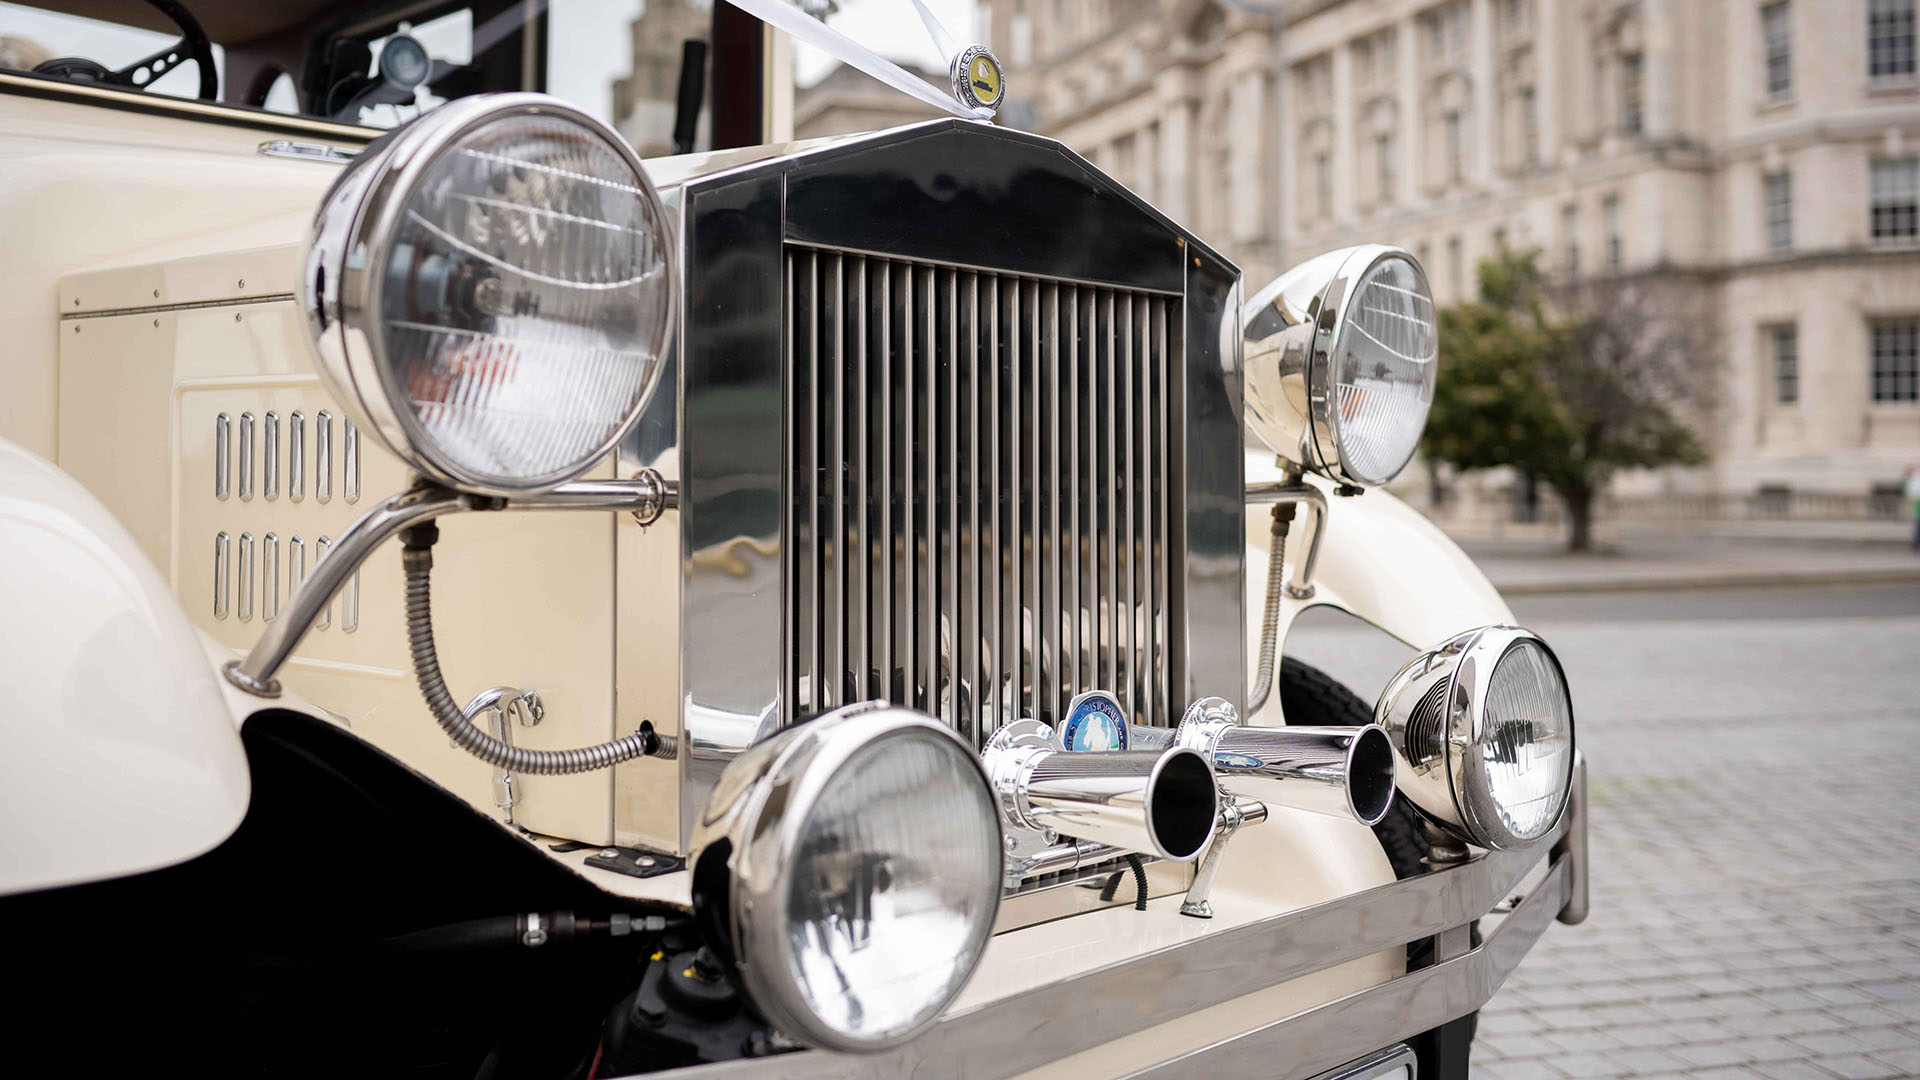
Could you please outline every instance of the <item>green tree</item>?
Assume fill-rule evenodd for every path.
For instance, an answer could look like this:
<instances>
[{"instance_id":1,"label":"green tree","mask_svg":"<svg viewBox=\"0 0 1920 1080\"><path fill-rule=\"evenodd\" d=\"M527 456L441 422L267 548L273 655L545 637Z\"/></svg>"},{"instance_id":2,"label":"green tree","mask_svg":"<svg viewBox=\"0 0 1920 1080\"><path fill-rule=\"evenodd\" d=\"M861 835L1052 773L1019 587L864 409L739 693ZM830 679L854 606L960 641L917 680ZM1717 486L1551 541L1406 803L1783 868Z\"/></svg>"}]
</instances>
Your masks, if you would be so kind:
<instances>
[{"instance_id":1,"label":"green tree","mask_svg":"<svg viewBox=\"0 0 1920 1080\"><path fill-rule=\"evenodd\" d=\"M1705 453L1679 411L1705 403L1710 387L1710 328L1683 286L1618 279L1582 284L1551 297L1533 252L1507 254L1481 263L1479 297L1440 311L1441 367L1424 446L1430 458L1463 470L1509 465L1529 483L1545 483L1560 495L1570 518L1569 549L1585 550L1591 547L1594 502L1617 469L1704 462Z\"/></svg>"}]
</instances>

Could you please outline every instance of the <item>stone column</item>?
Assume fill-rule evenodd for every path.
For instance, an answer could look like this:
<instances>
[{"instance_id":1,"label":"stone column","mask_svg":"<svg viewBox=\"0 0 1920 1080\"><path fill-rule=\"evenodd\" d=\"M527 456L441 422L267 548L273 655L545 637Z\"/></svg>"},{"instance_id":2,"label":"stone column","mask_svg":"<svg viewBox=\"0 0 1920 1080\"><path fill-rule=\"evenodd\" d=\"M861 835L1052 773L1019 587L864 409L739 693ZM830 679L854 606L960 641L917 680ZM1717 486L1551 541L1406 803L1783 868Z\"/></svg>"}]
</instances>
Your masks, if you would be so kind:
<instances>
[{"instance_id":1,"label":"stone column","mask_svg":"<svg viewBox=\"0 0 1920 1080\"><path fill-rule=\"evenodd\" d=\"M1350 221L1357 216L1354 137L1357 124L1352 56L1349 42L1343 42L1334 47L1331 54L1331 111L1333 138L1331 153L1332 198L1330 204L1334 220L1342 222Z\"/></svg>"},{"instance_id":2,"label":"stone column","mask_svg":"<svg viewBox=\"0 0 1920 1080\"><path fill-rule=\"evenodd\" d=\"M1174 66L1159 75L1156 84L1156 95L1161 102L1158 176L1159 208L1176 221L1190 225L1193 221L1191 194L1196 155L1195 136L1197 99L1191 69L1177 61Z\"/></svg>"},{"instance_id":3,"label":"stone column","mask_svg":"<svg viewBox=\"0 0 1920 1080\"><path fill-rule=\"evenodd\" d=\"M1677 39L1677 13L1669 0L1645 0L1643 8L1642 89L1645 134L1654 137L1670 137L1680 129Z\"/></svg>"},{"instance_id":4,"label":"stone column","mask_svg":"<svg viewBox=\"0 0 1920 1080\"><path fill-rule=\"evenodd\" d=\"M1540 155L1543 164L1557 164L1561 156L1561 146L1565 130L1562 119L1562 90L1572 84L1571 59L1564 46L1559 3L1546 2L1533 5L1534 24L1531 29L1533 37L1536 114L1538 118Z\"/></svg>"},{"instance_id":5,"label":"stone column","mask_svg":"<svg viewBox=\"0 0 1920 1080\"><path fill-rule=\"evenodd\" d=\"M1474 117L1471 133L1472 144L1468 149L1470 158L1464 171L1469 182L1484 185L1490 184L1496 172L1496 154L1497 111L1495 95L1495 77L1494 13L1491 0L1471 0L1471 37L1468 56L1468 69L1471 80Z\"/></svg>"},{"instance_id":6,"label":"stone column","mask_svg":"<svg viewBox=\"0 0 1920 1080\"><path fill-rule=\"evenodd\" d=\"M1410 14L1398 22L1396 30L1397 140L1396 151L1400 158L1396 181L1396 205L1411 208L1424 200L1424 172L1422 114L1420 104L1417 22Z\"/></svg>"}]
</instances>

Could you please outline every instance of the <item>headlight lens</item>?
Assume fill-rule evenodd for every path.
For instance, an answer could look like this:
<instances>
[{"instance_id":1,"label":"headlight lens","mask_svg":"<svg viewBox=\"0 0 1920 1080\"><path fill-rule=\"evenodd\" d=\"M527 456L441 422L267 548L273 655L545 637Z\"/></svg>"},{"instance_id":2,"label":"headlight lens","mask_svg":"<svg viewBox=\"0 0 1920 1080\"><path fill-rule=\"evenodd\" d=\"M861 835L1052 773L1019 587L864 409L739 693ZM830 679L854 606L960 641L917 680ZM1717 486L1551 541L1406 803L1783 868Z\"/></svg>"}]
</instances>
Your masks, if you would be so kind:
<instances>
[{"instance_id":1,"label":"headlight lens","mask_svg":"<svg viewBox=\"0 0 1920 1080\"><path fill-rule=\"evenodd\" d=\"M1372 264L1359 279L1340 332L1335 337L1329 362L1332 405L1327 414L1340 468L1353 483L1370 486L1388 482L1404 468L1418 445L1433 398L1437 368L1438 338L1433 302L1424 274L1410 258L1391 254Z\"/></svg>"},{"instance_id":2,"label":"headlight lens","mask_svg":"<svg viewBox=\"0 0 1920 1080\"><path fill-rule=\"evenodd\" d=\"M543 490L575 477L606 453L635 420L659 377L672 321L674 279L665 213L631 148L602 125L554 100L537 95L502 95L457 101L394 133L356 162L325 200L316 227L304 284L324 376L332 393L359 410L368 428L416 470L459 488L506 495Z\"/></svg>"},{"instance_id":3,"label":"headlight lens","mask_svg":"<svg viewBox=\"0 0 1920 1080\"><path fill-rule=\"evenodd\" d=\"M1478 845L1499 849L1521 849L1552 833L1566 805L1574 761L1574 728L1570 697L1562 669L1546 643L1525 629L1495 626L1466 632L1416 657L1390 681L1375 712L1398 754L1396 777L1403 794L1428 817Z\"/></svg>"},{"instance_id":4,"label":"headlight lens","mask_svg":"<svg viewBox=\"0 0 1920 1080\"><path fill-rule=\"evenodd\" d=\"M855 1051L883 1049L907 1040L930 1024L961 990L984 950L997 909L1001 885L1001 839L997 809L977 758L944 727L910 710L870 704L836 711L782 733L736 759L718 784L699 834L695 904L719 903L717 852L725 852L729 946L756 1006L783 1030L817 1047Z\"/></svg>"},{"instance_id":5,"label":"headlight lens","mask_svg":"<svg viewBox=\"0 0 1920 1080\"><path fill-rule=\"evenodd\" d=\"M1496 663L1488 686L1479 745L1479 763L1484 772L1490 812L1498 818L1501 829L1523 844L1544 836L1559 819L1572 769L1573 736L1570 700L1556 662L1539 643L1527 639L1514 642Z\"/></svg>"},{"instance_id":6,"label":"headlight lens","mask_svg":"<svg viewBox=\"0 0 1920 1080\"><path fill-rule=\"evenodd\" d=\"M948 1001L963 985L991 925L976 915L995 906L998 878L982 871L998 862L999 835L979 786L954 756L948 739L897 737L868 745L847 762L804 824L789 895L789 957L808 1005L825 1024L861 1042L883 1041L919 1026L930 1006Z\"/></svg>"}]
</instances>

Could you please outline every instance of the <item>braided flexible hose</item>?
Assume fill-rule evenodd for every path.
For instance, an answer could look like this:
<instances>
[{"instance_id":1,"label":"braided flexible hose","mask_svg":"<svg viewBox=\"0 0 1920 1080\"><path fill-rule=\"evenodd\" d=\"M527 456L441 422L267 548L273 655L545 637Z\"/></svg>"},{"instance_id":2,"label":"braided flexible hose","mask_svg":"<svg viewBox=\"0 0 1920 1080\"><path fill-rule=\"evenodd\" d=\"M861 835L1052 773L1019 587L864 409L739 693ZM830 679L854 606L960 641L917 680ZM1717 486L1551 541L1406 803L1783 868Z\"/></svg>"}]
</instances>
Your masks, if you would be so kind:
<instances>
[{"instance_id":1,"label":"braided flexible hose","mask_svg":"<svg viewBox=\"0 0 1920 1080\"><path fill-rule=\"evenodd\" d=\"M431 551L410 547L402 553L405 572L405 602L409 642L418 685L436 721L457 746L489 764L510 772L543 775L565 775L595 770L644 756L652 749L657 756L672 756L665 751L672 742L645 730L593 746L557 751L515 747L489 735L471 723L455 702L444 681L437 658L431 619L430 587Z\"/></svg>"},{"instance_id":2,"label":"braided flexible hose","mask_svg":"<svg viewBox=\"0 0 1920 1080\"><path fill-rule=\"evenodd\" d=\"M1276 509L1270 547L1266 595L1263 617L1260 649L1254 685L1249 694L1245 716L1250 717L1260 709L1271 694L1276 663L1278 629L1284 592L1284 553L1292 516L1290 506L1283 518Z\"/></svg>"}]
</instances>

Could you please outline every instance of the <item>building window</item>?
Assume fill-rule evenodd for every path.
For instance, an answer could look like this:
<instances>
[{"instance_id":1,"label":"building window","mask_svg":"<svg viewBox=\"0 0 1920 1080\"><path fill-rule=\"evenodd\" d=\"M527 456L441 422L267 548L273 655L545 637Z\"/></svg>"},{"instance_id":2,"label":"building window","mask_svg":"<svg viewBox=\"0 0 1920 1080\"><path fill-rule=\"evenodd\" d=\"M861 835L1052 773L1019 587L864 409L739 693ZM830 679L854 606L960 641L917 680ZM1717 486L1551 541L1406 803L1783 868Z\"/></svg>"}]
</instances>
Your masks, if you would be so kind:
<instances>
[{"instance_id":1,"label":"building window","mask_svg":"<svg viewBox=\"0 0 1920 1080\"><path fill-rule=\"evenodd\" d=\"M1798 344L1797 326L1790 324L1772 327L1770 332L1774 388L1774 396L1777 403L1784 405L1796 404L1799 399Z\"/></svg>"},{"instance_id":2,"label":"building window","mask_svg":"<svg viewBox=\"0 0 1920 1080\"><path fill-rule=\"evenodd\" d=\"M1876 161L1872 164L1871 181L1871 238L1877 242L1895 242L1920 238L1920 158L1909 157Z\"/></svg>"},{"instance_id":3,"label":"building window","mask_svg":"<svg viewBox=\"0 0 1920 1080\"><path fill-rule=\"evenodd\" d=\"M1469 286L1465 276L1462 242L1459 236L1449 238L1447 245L1448 270L1456 301L1463 300L1469 296Z\"/></svg>"},{"instance_id":4,"label":"building window","mask_svg":"<svg viewBox=\"0 0 1920 1080\"><path fill-rule=\"evenodd\" d=\"M1868 19L1868 45L1869 75L1873 78L1889 78L1912 77L1915 73L1915 0L1869 0Z\"/></svg>"},{"instance_id":5,"label":"building window","mask_svg":"<svg viewBox=\"0 0 1920 1080\"><path fill-rule=\"evenodd\" d=\"M1536 88L1529 86L1522 89L1519 96L1522 131L1523 164L1530 166L1538 164L1540 157L1540 128L1537 95Z\"/></svg>"},{"instance_id":6,"label":"building window","mask_svg":"<svg viewBox=\"0 0 1920 1080\"><path fill-rule=\"evenodd\" d=\"M1578 236L1578 207L1570 204L1562 209L1562 228L1564 248L1564 264L1568 276L1577 277L1580 272L1580 254Z\"/></svg>"},{"instance_id":7,"label":"building window","mask_svg":"<svg viewBox=\"0 0 1920 1080\"><path fill-rule=\"evenodd\" d=\"M1623 129L1629 134L1640 134L1644 127L1644 65L1642 53L1628 53L1621 58L1621 116Z\"/></svg>"},{"instance_id":8,"label":"building window","mask_svg":"<svg viewBox=\"0 0 1920 1080\"><path fill-rule=\"evenodd\" d=\"M1792 89L1790 18L1790 6L1786 0L1778 0L1762 7L1760 12L1763 35L1764 87L1766 95L1772 99L1787 95Z\"/></svg>"},{"instance_id":9,"label":"building window","mask_svg":"<svg viewBox=\"0 0 1920 1080\"><path fill-rule=\"evenodd\" d=\"M1443 120L1446 160L1446 171L1449 181L1457 183L1463 178L1464 136L1464 126L1461 114L1457 111L1450 111L1444 114Z\"/></svg>"},{"instance_id":10,"label":"building window","mask_svg":"<svg viewBox=\"0 0 1920 1080\"><path fill-rule=\"evenodd\" d=\"M1317 154L1314 159L1315 195L1316 213L1324 217L1331 215L1332 176L1330 155L1324 151Z\"/></svg>"},{"instance_id":11,"label":"building window","mask_svg":"<svg viewBox=\"0 0 1920 1080\"><path fill-rule=\"evenodd\" d=\"M1503 227L1496 227L1492 234L1492 245L1495 252L1504 255L1508 250L1508 237L1507 230Z\"/></svg>"},{"instance_id":12,"label":"building window","mask_svg":"<svg viewBox=\"0 0 1920 1080\"><path fill-rule=\"evenodd\" d=\"M1763 192L1766 234L1768 249L1775 251L1784 251L1792 247L1792 178L1790 172L1780 171L1763 175Z\"/></svg>"},{"instance_id":13,"label":"building window","mask_svg":"<svg viewBox=\"0 0 1920 1080\"><path fill-rule=\"evenodd\" d=\"M1620 198L1611 194L1603 201L1603 225L1605 233L1605 253L1608 272L1618 272L1621 268L1623 260L1623 243Z\"/></svg>"},{"instance_id":14,"label":"building window","mask_svg":"<svg viewBox=\"0 0 1920 1080\"><path fill-rule=\"evenodd\" d=\"M1877 320L1872 326L1872 401L1877 402L1912 402L1920 400L1920 319Z\"/></svg>"},{"instance_id":15,"label":"building window","mask_svg":"<svg viewBox=\"0 0 1920 1080\"><path fill-rule=\"evenodd\" d=\"M1390 202L1394 199L1396 186L1394 139L1391 133L1379 133L1374 136L1374 147L1376 178L1378 183L1378 197L1381 202Z\"/></svg>"}]
</instances>

